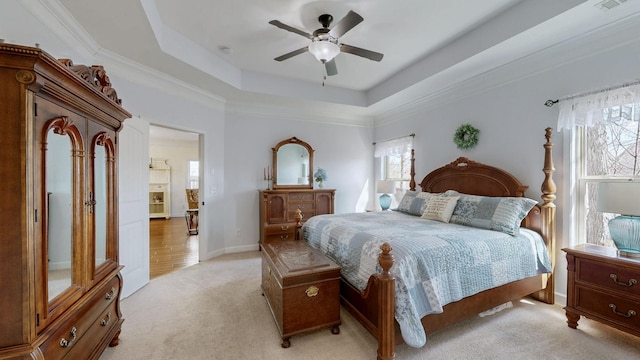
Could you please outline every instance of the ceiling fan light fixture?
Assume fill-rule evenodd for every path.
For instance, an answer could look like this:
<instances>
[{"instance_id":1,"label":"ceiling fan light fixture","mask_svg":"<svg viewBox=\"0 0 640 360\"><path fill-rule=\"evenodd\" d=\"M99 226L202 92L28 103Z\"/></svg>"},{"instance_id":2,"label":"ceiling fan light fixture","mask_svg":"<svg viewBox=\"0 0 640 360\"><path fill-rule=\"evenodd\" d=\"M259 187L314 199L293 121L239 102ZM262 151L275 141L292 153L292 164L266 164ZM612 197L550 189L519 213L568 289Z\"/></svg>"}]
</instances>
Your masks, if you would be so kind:
<instances>
[{"instance_id":1,"label":"ceiling fan light fixture","mask_svg":"<svg viewBox=\"0 0 640 360\"><path fill-rule=\"evenodd\" d=\"M314 55L317 60L323 63L331 61L334 58L340 53L340 47L336 43L326 40L319 40L311 43L308 47L309 52Z\"/></svg>"}]
</instances>

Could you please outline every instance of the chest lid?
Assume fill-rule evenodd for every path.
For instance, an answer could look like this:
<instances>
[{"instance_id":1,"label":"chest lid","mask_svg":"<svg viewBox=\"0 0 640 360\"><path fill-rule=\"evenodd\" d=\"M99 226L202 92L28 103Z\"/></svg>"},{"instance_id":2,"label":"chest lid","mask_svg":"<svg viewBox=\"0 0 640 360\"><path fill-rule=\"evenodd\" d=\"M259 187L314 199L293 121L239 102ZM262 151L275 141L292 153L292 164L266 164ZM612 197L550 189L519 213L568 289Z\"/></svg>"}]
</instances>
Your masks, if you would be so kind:
<instances>
[{"instance_id":1,"label":"chest lid","mask_svg":"<svg viewBox=\"0 0 640 360\"><path fill-rule=\"evenodd\" d=\"M339 277L340 267L317 250L312 248L304 242L298 241L287 241L267 244L264 249L269 259L277 270L277 275L282 281L282 286L297 284L308 281L315 281L319 280Z\"/></svg>"}]
</instances>

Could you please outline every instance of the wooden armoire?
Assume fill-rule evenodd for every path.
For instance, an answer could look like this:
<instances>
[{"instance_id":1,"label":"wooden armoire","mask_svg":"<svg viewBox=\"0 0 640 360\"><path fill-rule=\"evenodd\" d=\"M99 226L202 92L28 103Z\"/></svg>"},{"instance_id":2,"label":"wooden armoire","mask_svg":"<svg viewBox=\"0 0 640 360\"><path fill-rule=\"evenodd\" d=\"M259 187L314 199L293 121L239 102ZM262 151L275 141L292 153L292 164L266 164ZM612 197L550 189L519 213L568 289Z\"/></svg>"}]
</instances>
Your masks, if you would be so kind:
<instances>
[{"instance_id":1,"label":"wooden armoire","mask_svg":"<svg viewBox=\"0 0 640 360\"><path fill-rule=\"evenodd\" d=\"M118 227L117 180L118 132L130 114L121 107L121 103L102 66L75 65L69 60L58 60L38 48L0 43L0 123L4 133L0 137L0 176L2 187L0 200L0 359L97 359L107 346L117 344L123 320L119 302L122 285L121 267L118 260Z\"/></svg>"}]
</instances>

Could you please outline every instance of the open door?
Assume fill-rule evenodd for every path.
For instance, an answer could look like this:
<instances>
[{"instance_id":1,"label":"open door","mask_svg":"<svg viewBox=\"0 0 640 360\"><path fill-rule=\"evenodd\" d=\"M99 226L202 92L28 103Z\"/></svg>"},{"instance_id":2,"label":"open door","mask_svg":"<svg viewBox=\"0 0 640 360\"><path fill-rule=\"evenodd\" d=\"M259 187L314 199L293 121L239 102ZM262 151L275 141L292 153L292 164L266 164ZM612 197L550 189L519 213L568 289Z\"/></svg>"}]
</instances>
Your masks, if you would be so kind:
<instances>
[{"instance_id":1,"label":"open door","mask_svg":"<svg viewBox=\"0 0 640 360\"><path fill-rule=\"evenodd\" d=\"M129 296L149 282L149 219L148 215L149 139L149 122L139 118L133 118L125 121L123 129L119 135L119 256L120 264L124 265L122 272L124 279L122 298Z\"/></svg>"}]
</instances>

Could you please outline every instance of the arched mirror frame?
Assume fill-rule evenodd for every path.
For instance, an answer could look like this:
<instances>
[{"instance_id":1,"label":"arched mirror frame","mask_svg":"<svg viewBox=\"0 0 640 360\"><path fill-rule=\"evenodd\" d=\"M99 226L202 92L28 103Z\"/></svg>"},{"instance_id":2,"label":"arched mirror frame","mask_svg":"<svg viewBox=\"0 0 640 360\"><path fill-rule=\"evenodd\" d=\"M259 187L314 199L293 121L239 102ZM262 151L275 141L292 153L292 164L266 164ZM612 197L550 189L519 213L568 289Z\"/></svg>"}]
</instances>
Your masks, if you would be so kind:
<instances>
[{"instance_id":1,"label":"arched mirror frame","mask_svg":"<svg viewBox=\"0 0 640 360\"><path fill-rule=\"evenodd\" d=\"M114 214L116 214L114 206L115 202L115 148L114 143L108 133L103 131L95 135L92 140L90 149L90 165L89 180L90 188L89 201L96 201L95 208L90 208L89 213L90 223L88 227L92 233L89 252L92 260L88 264L94 281L98 281L115 268L116 264L117 251L114 247L113 237L118 235L113 233L113 229L117 228L115 222L116 220ZM102 196L97 195L96 182L97 166L104 166L104 183L106 193ZM103 245L105 258L103 262L97 264L96 251L98 241L104 241ZM104 211L104 224L98 224L96 219L97 207L102 207L101 211ZM104 159L100 160L96 158L96 149L99 146L104 148ZM105 233L101 235L97 233L98 229L103 229ZM92 199L91 192L96 199ZM98 162L104 160L104 164Z\"/></svg>"},{"instance_id":2,"label":"arched mirror frame","mask_svg":"<svg viewBox=\"0 0 640 360\"><path fill-rule=\"evenodd\" d=\"M84 187L83 179L84 167L84 147L81 132L66 115L48 120L43 128L42 142L41 169L42 179L47 179L48 156L48 134L53 134L70 137L71 151L70 158L72 171L71 182L72 203L70 216L73 229L82 228L82 217L73 215L81 213L84 206L82 194ZM45 268L40 270L48 275L41 277L46 283L44 288L45 296L40 297L45 304L39 305L44 307L50 318L54 317L56 310L62 308L60 304L69 301L73 301L81 294L82 284L78 277L82 269L79 268L80 264L76 259L80 259L81 248L79 239L83 235L72 231L70 240L71 252L71 260L70 287L50 299L49 288L48 250L55 239L50 239L48 230L51 219L47 210L48 206L48 187L43 183L41 196L44 213L42 218L41 259L40 264L44 264Z\"/></svg>"},{"instance_id":3,"label":"arched mirror frame","mask_svg":"<svg viewBox=\"0 0 640 360\"><path fill-rule=\"evenodd\" d=\"M273 154L273 189L313 189L313 161L314 149L307 143L295 137L291 137L291 138L280 141L276 146L272 148ZM280 148L290 144L300 145L308 151L309 157L307 173L308 179L308 184L278 184L278 163L277 159Z\"/></svg>"}]
</instances>

